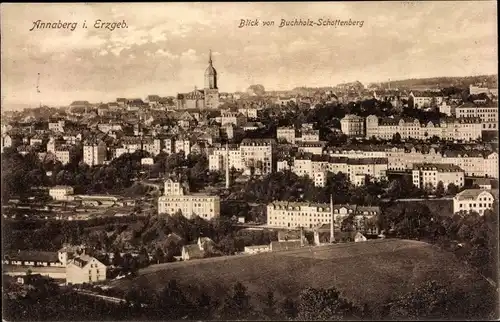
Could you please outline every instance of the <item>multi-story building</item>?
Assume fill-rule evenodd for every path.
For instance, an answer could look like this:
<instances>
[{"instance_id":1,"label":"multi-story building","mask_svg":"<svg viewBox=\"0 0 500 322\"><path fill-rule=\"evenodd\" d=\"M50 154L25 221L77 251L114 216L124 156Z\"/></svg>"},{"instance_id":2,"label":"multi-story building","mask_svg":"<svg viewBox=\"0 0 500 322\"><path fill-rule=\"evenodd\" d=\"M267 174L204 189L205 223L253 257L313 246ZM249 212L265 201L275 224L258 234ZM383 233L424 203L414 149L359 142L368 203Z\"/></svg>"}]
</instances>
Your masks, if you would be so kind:
<instances>
[{"instance_id":1,"label":"multi-story building","mask_svg":"<svg viewBox=\"0 0 500 322\"><path fill-rule=\"evenodd\" d=\"M82 254L68 261L66 268L66 282L69 284L77 284L90 283L102 281L106 280L106 266L95 258L84 254Z\"/></svg>"},{"instance_id":2,"label":"multi-story building","mask_svg":"<svg viewBox=\"0 0 500 322\"><path fill-rule=\"evenodd\" d=\"M71 146L63 144L64 145L59 145L55 146L55 151L52 153L54 153L57 160L61 162L63 165L67 164L71 161L72 155L72 153Z\"/></svg>"},{"instance_id":3,"label":"multi-story building","mask_svg":"<svg viewBox=\"0 0 500 322\"><path fill-rule=\"evenodd\" d=\"M156 156L161 153L162 148L161 145L161 140L157 138L149 137L148 138L144 138L142 141L142 149L147 152L154 156Z\"/></svg>"},{"instance_id":4,"label":"multi-story building","mask_svg":"<svg viewBox=\"0 0 500 322\"><path fill-rule=\"evenodd\" d=\"M63 120L59 120L54 122L49 122L48 124L48 128L51 132L52 131L63 133L64 131L65 121Z\"/></svg>"},{"instance_id":5,"label":"multi-story building","mask_svg":"<svg viewBox=\"0 0 500 322\"><path fill-rule=\"evenodd\" d=\"M250 174L253 172L258 175L265 175L271 173L273 170L273 150L276 145L276 141L273 139L250 139L246 138L241 142L240 147L242 163L245 174Z\"/></svg>"},{"instance_id":6,"label":"multi-story building","mask_svg":"<svg viewBox=\"0 0 500 322\"><path fill-rule=\"evenodd\" d=\"M417 94L410 93L409 96L412 101L413 99L413 104L415 109L416 108L422 109L431 107L436 106L442 103L444 99L445 98L441 96L437 93L415 93Z\"/></svg>"},{"instance_id":7,"label":"multi-story building","mask_svg":"<svg viewBox=\"0 0 500 322\"><path fill-rule=\"evenodd\" d=\"M227 111L223 111L221 114L221 126L224 126L229 124L233 124L236 126L241 126L245 124L246 122L246 117L240 113L239 112Z\"/></svg>"},{"instance_id":8,"label":"multi-story building","mask_svg":"<svg viewBox=\"0 0 500 322\"><path fill-rule=\"evenodd\" d=\"M163 148L162 150L169 155L173 153L175 153L175 139L172 137L166 137L164 138L163 139Z\"/></svg>"},{"instance_id":9,"label":"multi-story building","mask_svg":"<svg viewBox=\"0 0 500 322\"><path fill-rule=\"evenodd\" d=\"M468 213L472 211L477 213L482 216L485 210L493 208L493 204L498 197L498 194L491 191L479 189L466 189L456 195L453 199L453 213Z\"/></svg>"},{"instance_id":10,"label":"multi-story building","mask_svg":"<svg viewBox=\"0 0 500 322\"><path fill-rule=\"evenodd\" d=\"M278 141L282 140L286 140L288 143L295 144L295 129L292 125L292 127L278 127L277 130L277 139Z\"/></svg>"},{"instance_id":11,"label":"multi-story building","mask_svg":"<svg viewBox=\"0 0 500 322\"><path fill-rule=\"evenodd\" d=\"M255 119L258 117L258 109L256 108L249 107L247 108L239 108L238 111L240 113L243 115L248 118Z\"/></svg>"},{"instance_id":12,"label":"multi-story building","mask_svg":"<svg viewBox=\"0 0 500 322\"><path fill-rule=\"evenodd\" d=\"M361 145L357 146L350 146L334 147L330 147L326 148L325 154L327 154L333 157L361 158L386 158L387 154L386 149L390 147L387 145L367 146L365 145Z\"/></svg>"},{"instance_id":13,"label":"multi-story building","mask_svg":"<svg viewBox=\"0 0 500 322\"><path fill-rule=\"evenodd\" d=\"M179 139L176 139L174 144L175 148L175 153L180 153L182 150L186 156L190 154L191 152L191 142L190 140L186 138L187 139L181 138L177 138Z\"/></svg>"},{"instance_id":14,"label":"multi-story building","mask_svg":"<svg viewBox=\"0 0 500 322\"><path fill-rule=\"evenodd\" d=\"M365 133L364 132L364 128L365 122L364 118L351 114L349 114L342 118L340 122L341 124L341 129L344 134L350 137L364 137Z\"/></svg>"},{"instance_id":15,"label":"multi-story building","mask_svg":"<svg viewBox=\"0 0 500 322\"><path fill-rule=\"evenodd\" d=\"M106 159L107 149L106 145L103 141L99 141L97 144L95 143L86 142L83 147L83 162L91 166L103 164Z\"/></svg>"},{"instance_id":16,"label":"multi-story building","mask_svg":"<svg viewBox=\"0 0 500 322\"><path fill-rule=\"evenodd\" d=\"M65 201L70 199L74 192L73 187L69 186L56 186L49 189L49 196L53 198L55 200L61 200Z\"/></svg>"},{"instance_id":17,"label":"multi-story building","mask_svg":"<svg viewBox=\"0 0 500 322\"><path fill-rule=\"evenodd\" d=\"M497 128L498 120L498 106L493 104L485 105L478 105L471 103L466 103L456 107L455 111L457 117L462 118L480 118L482 125L482 131L498 131L498 126Z\"/></svg>"},{"instance_id":18,"label":"multi-story building","mask_svg":"<svg viewBox=\"0 0 500 322\"><path fill-rule=\"evenodd\" d=\"M387 140L391 139L398 132L402 139L428 139L434 136L448 140L458 140L469 141L481 139L481 121L477 118L442 118L439 123L430 121L425 124L421 124L418 119L406 118L379 118L374 115L369 115L366 120L366 138L374 137Z\"/></svg>"},{"instance_id":19,"label":"multi-story building","mask_svg":"<svg viewBox=\"0 0 500 322\"><path fill-rule=\"evenodd\" d=\"M302 141L297 143L298 151L299 152L305 153L322 154L323 152L324 147L326 146L326 142L322 141L318 141L310 142L306 141Z\"/></svg>"},{"instance_id":20,"label":"multi-story building","mask_svg":"<svg viewBox=\"0 0 500 322\"><path fill-rule=\"evenodd\" d=\"M295 138L295 141L302 141L311 142L318 141L320 140L319 131L320 130L314 130L310 128L304 128L299 132L301 132L301 136Z\"/></svg>"},{"instance_id":21,"label":"multi-story building","mask_svg":"<svg viewBox=\"0 0 500 322\"><path fill-rule=\"evenodd\" d=\"M276 201L267 205L267 226L286 228L312 228L324 224L331 224L332 216L332 212L329 204L297 202ZM343 219L349 216L353 216L356 225L362 226L363 222L380 214L380 209L377 207L365 207L354 205L333 205L334 226L339 228Z\"/></svg>"},{"instance_id":22,"label":"multi-story building","mask_svg":"<svg viewBox=\"0 0 500 322\"><path fill-rule=\"evenodd\" d=\"M209 170L214 171L223 171L226 167L226 145L214 144L211 155L209 155ZM228 148L227 155L229 162L229 168L231 169L233 168L239 171L244 171L244 165L242 161L242 155L240 149L237 145L231 144L227 146Z\"/></svg>"},{"instance_id":23,"label":"multi-story building","mask_svg":"<svg viewBox=\"0 0 500 322\"><path fill-rule=\"evenodd\" d=\"M460 188L464 186L464 171L458 166L451 164L437 164L425 163L423 164L415 164L412 173L412 180L414 185L419 188L433 189L437 188L438 183L442 181L445 190L447 189L448 185L452 183L456 186Z\"/></svg>"},{"instance_id":24,"label":"multi-story building","mask_svg":"<svg viewBox=\"0 0 500 322\"><path fill-rule=\"evenodd\" d=\"M328 172L337 173L341 172L347 175L349 180L356 185L361 185L365 183L366 174L367 175L376 180L382 180L386 178L387 167L388 163L387 158L359 158L333 157L326 155L318 155L307 153L296 155L290 170L300 176L307 176L314 180L318 172ZM286 164L280 164L282 168L286 166Z\"/></svg>"},{"instance_id":25,"label":"multi-story building","mask_svg":"<svg viewBox=\"0 0 500 322\"><path fill-rule=\"evenodd\" d=\"M159 197L158 204L158 213L173 215L179 211L187 218L191 220L194 216L198 216L203 219L208 220L220 216L220 200L219 196L214 196L202 194L188 194L187 187L177 180L167 179L165 182L165 191L163 196Z\"/></svg>"}]
</instances>

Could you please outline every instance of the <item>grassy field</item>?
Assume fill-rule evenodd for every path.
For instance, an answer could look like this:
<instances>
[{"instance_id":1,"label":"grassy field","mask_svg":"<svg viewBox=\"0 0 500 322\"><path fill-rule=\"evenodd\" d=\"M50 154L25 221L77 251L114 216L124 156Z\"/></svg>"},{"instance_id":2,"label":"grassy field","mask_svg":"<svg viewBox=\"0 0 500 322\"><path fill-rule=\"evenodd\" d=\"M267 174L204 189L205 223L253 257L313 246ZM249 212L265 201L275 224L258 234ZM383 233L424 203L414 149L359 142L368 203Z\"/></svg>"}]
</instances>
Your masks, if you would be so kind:
<instances>
[{"instance_id":1,"label":"grassy field","mask_svg":"<svg viewBox=\"0 0 500 322\"><path fill-rule=\"evenodd\" d=\"M282 300L285 296L296 298L301 290L308 287L322 288L335 287L346 297L356 303L366 303L374 308L394 295L403 293L428 280L438 280L453 288L459 288L480 283L478 277L455 260L451 253L443 253L432 246L423 242L404 240L374 240L362 243L341 244L316 247L308 247L293 251L224 257L151 266L139 272L139 276L131 280L111 281L111 285L123 290L129 289L133 285L150 287L160 291L170 279L176 279L188 293L197 294L200 288L206 290L212 297L217 298L238 281L242 282L247 288L257 306L268 290L274 291L277 299Z\"/></svg>"}]
</instances>

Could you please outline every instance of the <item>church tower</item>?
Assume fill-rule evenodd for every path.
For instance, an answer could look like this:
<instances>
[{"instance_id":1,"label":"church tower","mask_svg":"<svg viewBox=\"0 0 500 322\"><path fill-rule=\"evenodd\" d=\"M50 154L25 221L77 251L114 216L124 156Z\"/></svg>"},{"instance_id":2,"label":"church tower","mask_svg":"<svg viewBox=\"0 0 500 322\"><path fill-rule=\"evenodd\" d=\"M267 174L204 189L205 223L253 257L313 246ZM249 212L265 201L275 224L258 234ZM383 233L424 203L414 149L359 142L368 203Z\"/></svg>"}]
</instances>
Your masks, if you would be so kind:
<instances>
[{"instance_id":1,"label":"church tower","mask_svg":"<svg viewBox=\"0 0 500 322\"><path fill-rule=\"evenodd\" d=\"M217 73L213 65L211 50L210 49L209 56L209 62L208 60L209 65L206 70L205 73L205 89L217 89Z\"/></svg>"},{"instance_id":2,"label":"church tower","mask_svg":"<svg viewBox=\"0 0 500 322\"><path fill-rule=\"evenodd\" d=\"M213 65L211 50L210 49L209 56L209 62L208 60L209 65L205 72L205 87L204 91L205 101L205 108L209 109L213 109L219 107L219 94L217 86L217 73Z\"/></svg>"}]
</instances>

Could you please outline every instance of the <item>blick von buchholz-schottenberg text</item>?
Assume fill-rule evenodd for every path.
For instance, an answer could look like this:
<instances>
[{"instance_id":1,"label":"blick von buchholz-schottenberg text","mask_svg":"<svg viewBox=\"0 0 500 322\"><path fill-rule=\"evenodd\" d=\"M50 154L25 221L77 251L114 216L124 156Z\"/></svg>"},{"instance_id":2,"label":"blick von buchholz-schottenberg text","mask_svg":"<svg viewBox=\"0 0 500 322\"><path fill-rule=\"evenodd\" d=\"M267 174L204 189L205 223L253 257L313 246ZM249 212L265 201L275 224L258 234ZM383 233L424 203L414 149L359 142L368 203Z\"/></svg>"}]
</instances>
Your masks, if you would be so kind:
<instances>
[{"instance_id":1,"label":"blick von buchholz-schottenberg text","mask_svg":"<svg viewBox=\"0 0 500 322\"><path fill-rule=\"evenodd\" d=\"M247 19L240 19L239 22L238 28L251 27L277 27L281 28L286 27L351 27L357 27L361 28L364 24L364 20L354 20L350 18L347 20L339 19L321 18L313 20L313 19L296 19L280 19L279 21L271 20Z\"/></svg>"}]
</instances>

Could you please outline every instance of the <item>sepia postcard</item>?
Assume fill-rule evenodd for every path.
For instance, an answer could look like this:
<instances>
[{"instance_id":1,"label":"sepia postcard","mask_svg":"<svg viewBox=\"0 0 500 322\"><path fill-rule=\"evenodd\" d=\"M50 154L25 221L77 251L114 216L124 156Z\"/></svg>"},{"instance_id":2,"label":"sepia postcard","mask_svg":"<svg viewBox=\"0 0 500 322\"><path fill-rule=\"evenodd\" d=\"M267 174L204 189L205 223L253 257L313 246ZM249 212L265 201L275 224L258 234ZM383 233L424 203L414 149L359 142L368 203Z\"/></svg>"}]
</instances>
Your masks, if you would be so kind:
<instances>
[{"instance_id":1,"label":"sepia postcard","mask_svg":"<svg viewBox=\"0 0 500 322\"><path fill-rule=\"evenodd\" d=\"M497 1L338 1L334 2L8 3L0 4L1 72L1 154L2 316L4 321L318 320L499 320L499 285L498 44Z\"/></svg>"}]
</instances>

